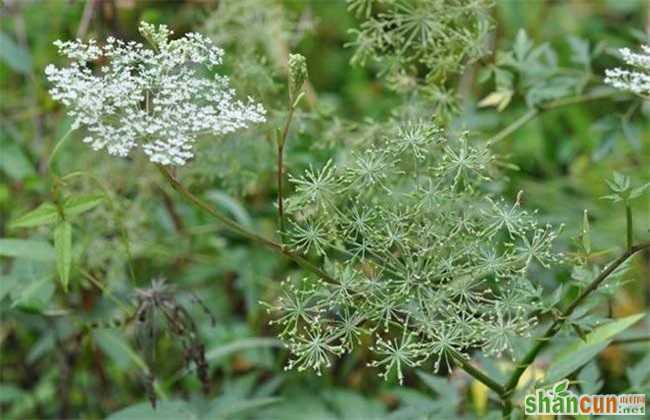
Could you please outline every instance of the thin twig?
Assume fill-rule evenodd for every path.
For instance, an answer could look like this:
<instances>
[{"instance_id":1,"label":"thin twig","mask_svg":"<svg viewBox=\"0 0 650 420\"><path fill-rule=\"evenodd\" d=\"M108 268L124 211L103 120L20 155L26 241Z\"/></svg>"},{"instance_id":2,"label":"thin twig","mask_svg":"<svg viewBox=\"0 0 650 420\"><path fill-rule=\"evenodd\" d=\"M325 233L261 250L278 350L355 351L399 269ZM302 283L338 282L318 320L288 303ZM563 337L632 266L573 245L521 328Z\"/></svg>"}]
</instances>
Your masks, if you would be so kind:
<instances>
[{"instance_id":1,"label":"thin twig","mask_svg":"<svg viewBox=\"0 0 650 420\"><path fill-rule=\"evenodd\" d=\"M280 138L277 139L277 181L278 195L277 200L279 221L281 237L281 242L285 231L284 224L284 208L283 203L284 199L283 194L283 179L284 157L284 148L295 109L295 105L290 104L289 112Z\"/></svg>"},{"instance_id":2,"label":"thin twig","mask_svg":"<svg viewBox=\"0 0 650 420\"><path fill-rule=\"evenodd\" d=\"M610 97L617 92L604 89L603 91L597 91L565 98L562 98L544 103L527 111L527 112L493 136L487 141L488 145L496 143L506 138L530 121L535 118L543 112L566 106L578 104L606 98Z\"/></svg>"},{"instance_id":3,"label":"thin twig","mask_svg":"<svg viewBox=\"0 0 650 420\"><path fill-rule=\"evenodd\" d=\"M634 239L633 238L633 220L631 206L629 202L626 202L626 238L627 236L626 246L628 250L632 249Z\"/></svg>"},{"instance_id":4,"label":"thin twig","mask_svg":"<svg viewBox=\"0 0 650 420\"><path fill-rule=\"evenodd\" d=\"M504 396L504 387L500 384L491 378L484 372L479 368L472 365L466 358L459 354L452 352L452 356L464 371L494 391L500 396Z\"/></svg>"},{"instance_id":5,"label":"thin twig","mask_svg":"<svg viewBox=\"0 0 650 420\"><path fill-rule=\"evenodd\" d=\"M90 23L95 13L95 10L99 2L98 0L87 0L83 10L82 17L80 21L77 33L76 38L80 39L84 38L90 25Z\"/></svg>"}]
</instances>

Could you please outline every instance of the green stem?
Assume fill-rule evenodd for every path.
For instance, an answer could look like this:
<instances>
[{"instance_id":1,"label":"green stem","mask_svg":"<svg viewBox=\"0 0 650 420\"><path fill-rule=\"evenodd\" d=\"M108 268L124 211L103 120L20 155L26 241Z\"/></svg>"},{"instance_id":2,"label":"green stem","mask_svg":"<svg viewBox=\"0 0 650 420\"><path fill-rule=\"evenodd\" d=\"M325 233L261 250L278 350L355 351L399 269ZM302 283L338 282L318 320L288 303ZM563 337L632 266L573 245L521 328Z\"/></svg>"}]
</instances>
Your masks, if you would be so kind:
<instances>
[{"instance_id":1,"label":"green stem","mask_svg":"<svg viewBox=\"0 0 650 420\"><path fill-rule=\"evenodd\" d=\"M277 181L278 195L277 200L279 221L281 237L281 240L284 233L284 218L283 195L283 172L284 162L283 164L284 149L295 107L291 106L286 120L282 134L277 140Z\"/></svg>"},{"instance_id":2,"label":"green stem","mask_svg":"<svg viewBox=\"0 0 650 420\"><path fill-rule=\"evenodd\" d=\"M315 265L304 258L294 253L281 244L256 234L248 230L244 227L226 216L190 192L165 166L157 165L159 170L174 189L182 195L189 201L198 208L204 211L222 223L230 230L238 235L264 246L279 254L291 259L304 269L313 273L323 280L333 284L339 284L336 280Z\"/></svg>"},{"instance_id":3,"label":"green stem","mask_svg":"<svg viewBox=\"0 0 650 420\"><path fill-rule=\"evenodd\" d=\"M633 225L632 212L631 207L629 202L627 202L626 205L626 221L627 243L627 250L631 250L633 245Z\"/></svg>"},{"instance_id":4,"label":"green stem","mask_svg":"<svg viewBox=\"0 0 650 420\"><path fill-rule=\"evenodd\" d=\"M75 130L71 127L60 139L55 145L48 159L47 164L47 168L50 173L52 172L52 166L57 155L60 150L70 136L70 134Z\"/></svg>"},{"instance_id":5,"label":"green stem","mask_svg":"<svg viewBox=\"0 0 650 420\"><path fill-rule=\"evenodd\" d=\"M510 399L506 398L501 401L503 401L502 416L502 420L508 420L511 418L512 408L512 403Z\"/></svg>"},{"instance_id":6,"label":"green stem","mask_svg":"<svg viewBox=\"0 0 650 420\"><path fill-rule=\"evenodd\" d=\"M506 127L494 136L488 140L487 144L490 145L500 141L504 139L516 131L528 122L533 119L540 114L540 110L538 108L534 108L529 110L511 124Z\"/></svg>"},{"instance_id":7,"label":"green stem","mask_svg":"<svg viewBox=\"0 0 650 420\"><path fill-rule=\"evenodd\" d=\"M610 97L617 92L608 90L591 92L586 94L563 98L547 102L537 106L529 110L515 121L500 131L488 140L488 145L496 143L508 137L528 122L544 112L566 106L583 103Z\"/></svg>"},{"instance_id":8,"label":"green stem","mask_svg":"<svg viewBox=\"0 0 650 420\"><path fill-rule=\"evenodd\" d=\"M638 252L650 247L650 242L645 242L632 247L607 266L561 313L540 338L536 339L536 343L516 365L516 367L504 387L504 397L509 399L517 386L522 375L528 367L535 359L540 352L547 346L550 341L560 330L565 321L573 312L586 298L590 294L599 287L601 283L605 280L621 265L632 256Z\"/></svg>"},{"instance_id":9,"label":"green stem","mask_svg":"<svg viewBox=\"0 0 650 420\"><path fill-rule=\"evenodd\" d=\"M465 372L479 381L494 391L500 396L504 395L504 390L503 386L494 380L490 378L487 374L480 369L472 365L466 358L461 355L454 352L452 355L453 357Z\"/></svg>"}]
</instances>

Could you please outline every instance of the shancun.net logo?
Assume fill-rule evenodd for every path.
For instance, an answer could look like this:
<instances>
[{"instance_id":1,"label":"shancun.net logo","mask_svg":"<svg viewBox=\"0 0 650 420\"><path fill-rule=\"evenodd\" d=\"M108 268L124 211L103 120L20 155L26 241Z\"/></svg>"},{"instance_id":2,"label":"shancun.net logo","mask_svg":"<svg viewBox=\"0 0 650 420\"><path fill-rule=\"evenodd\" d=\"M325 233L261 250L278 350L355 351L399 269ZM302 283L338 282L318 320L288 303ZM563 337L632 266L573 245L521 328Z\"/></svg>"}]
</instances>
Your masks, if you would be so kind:
<instances>
[{"instance_id":1,"label":"shancun.net logo","mask_svg":"<svg viewBox=\"0 0 650 420\"><path fill-rule=\"evenodd\" d=\"M524 403L525 415L645 415L645 394L637 394L606 395L594 394L578 395L568 390L569 381L565 379L547 388L536 389L534 393L525 395Z\"/></svg>"}]
</instances>

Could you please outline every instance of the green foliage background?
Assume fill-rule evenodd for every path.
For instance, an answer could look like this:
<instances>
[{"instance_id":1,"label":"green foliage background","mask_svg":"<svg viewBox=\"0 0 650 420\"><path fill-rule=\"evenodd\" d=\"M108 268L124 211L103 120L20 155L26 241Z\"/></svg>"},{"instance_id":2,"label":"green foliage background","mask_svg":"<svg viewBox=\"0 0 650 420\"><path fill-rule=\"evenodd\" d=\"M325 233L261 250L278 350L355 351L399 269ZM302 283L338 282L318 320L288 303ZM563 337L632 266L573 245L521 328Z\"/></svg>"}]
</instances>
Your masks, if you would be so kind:
<instances>
[{"instance_id":1,"label":"green foliage background","mask_svg":"<svg viewBox=\"0 0 650 420\"><path fill-rule=\"evenodd\" d=\"M458 370L449 379L422 371L408 371L405 387L378 379L363 350L346 357L321 376L282 370L287 358L259 301L273 299L282 279L299 271L297 266L231 234L182 200L141 155L121 160L90 151L75 132L59 154L55 169L61 173L83 172L89 175L66 180L65 195L105 194L104 202L74 219L69 293L64 293L56 275L49 227L9 229L9 222L51 198L46 166L49 153L71 125L63 110L49 98L43 73L44 65L61 62L51 42L75 37L84 26L85 1L5 1L0 7L0 237L0 341L2 345L0 403L5 418L105 418L152 418L143 385L141 355L134 350L130 329L103 328L79 335L83 323L123 318L126 310L120 302L130 301L133 287L147 287L152 278L164 277L178 288L178 298L191 309L206 347L212 382L211 395L202 398L196 376L186 373L180 348L171 337L162 337L157 350L155 370L161 403L156 418L352 419L485 417L497 415L485 389ZM242 223L267 236L275 235L274 147L266 134L283 123L286 92L286 61L289 51L307 56L310 85L305 106L297 114L287 148L288 171L297 175L311 164L318 167L347 144L355 143L354 130L363 120L386 120L409 93L401 95L387 88L378 75L379 66L351 67L350 29L360 24L341 1L220 0L151 1L119 0L96 3L83 36L101 39L109 34L136 40L139 20L168 24L177 34L192 30L206 33L227 51L224 69L239 90L260 100L271 112L266 126L201 144L196 162L178 172L198 193ZM650 104L624 96L566 106L543 113L497 144L496 149L510 166L496 187L513 199L523 189L525 206L539 209L543 220L567 225L558 248L567 249L582 225L583 209L589 209L595 263L605 264L625 242L625 213L623 207L601 199L613 170L628 175L638 184L650 181ZM521 41L520 28L536 46L546 43L556 52L558 65L590 74L588 82L601 79L605 68L619 65L614 48L649 43L650 17L645 0L573 1L498 0L490 12L495 28L488 40L493 51L506 51ZM511 102L503 111L477 107L480 100L503 87L491 76L498 54L492 52L467 69L458 82L462 115L449 123L455 130L470 129L473 137L488 139L528 111L531 100L515 77ZM649 387L647 343L609 347L577 374L585 392L600 388L604 394ZM647 253L633 261L623 280L630 280L607 301L615 318L646 311L650 301L650 266ZM636 238L647 238L650 225L650 202L646 196L634 202ZM535 273L548 291L571 278L569 269ZM189 292L197 293L217 318L215 328L201 309L191 303ZM588 51L602 51L586 61L576 57L578 38L589 42ZM648 335L648 317L625 334ZM484 359L484 368L497 374L505 367ZM553 347L541 359L541 371L553 360ZM542 94L553 95L557 85L542 87ZM427 104L420 111L434 113Z\"/></svg>"}]
</instances>

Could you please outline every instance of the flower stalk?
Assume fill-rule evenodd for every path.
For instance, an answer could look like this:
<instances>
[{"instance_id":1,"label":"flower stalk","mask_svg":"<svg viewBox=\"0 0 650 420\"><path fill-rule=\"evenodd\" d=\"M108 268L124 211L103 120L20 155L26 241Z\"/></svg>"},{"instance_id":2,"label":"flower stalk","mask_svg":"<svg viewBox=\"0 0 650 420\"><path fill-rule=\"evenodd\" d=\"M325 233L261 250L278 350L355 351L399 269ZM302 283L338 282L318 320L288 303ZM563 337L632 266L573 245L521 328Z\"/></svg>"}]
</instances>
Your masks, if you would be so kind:
<instances>
[{"instance_id":1,"label":"flower stalk","mask_svg":"<svg viewBox=\"0 0 650 420\"><path fill-rule=\"evenodd\" d=\"M277 144L277 186L278 192L277 201L281 241L285 231L283 179L284 177L284 148L288 135L290 126L294 112L297 106L304 94L302 90L308 76L306 61L305 57L299 54L290 54L288 61L288 103L289 101L288 114L282 132L278 131L276 140Z\"/></svg>"},{"instance_id":2,"label":"flower stalk","mask_svg":"<svg viewBox=\"0 0 650 420\"><path fill-rule=\"evenodd\" d=\"M273 251L290 259L306 270L313 273L321 279L329 283L336 284L338 283L335 279L312 263L306 259L294 253L283 245L248 230L243 226L229 218L192 193L170 172L168 168L162 165L156 165L161 173L173 188L196 207L204 211L225 225L228 229L237 234L258 244L265 246Z\"/></svg>"},{"instance_id":3,"label":"flower stalk","mask_svg":"<svg viewBox=\"0 0 650 420\"><path fill-rule=\"evenodd\" d=\"M277 139L277 188L278 190L277 201L279 222L281 238L285 231L284 214L284 193L283 189L284 167L284 148L292 118L294 113L295 107L292 105L289 110L285 124L282 133L278 132Z\"/></svg>"}]
</instances>

